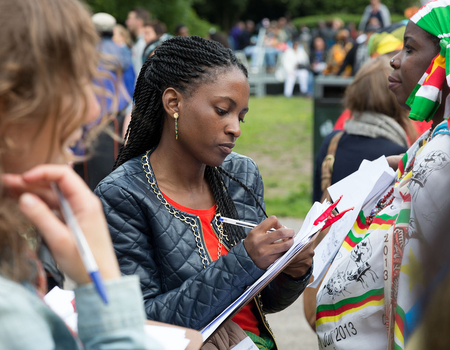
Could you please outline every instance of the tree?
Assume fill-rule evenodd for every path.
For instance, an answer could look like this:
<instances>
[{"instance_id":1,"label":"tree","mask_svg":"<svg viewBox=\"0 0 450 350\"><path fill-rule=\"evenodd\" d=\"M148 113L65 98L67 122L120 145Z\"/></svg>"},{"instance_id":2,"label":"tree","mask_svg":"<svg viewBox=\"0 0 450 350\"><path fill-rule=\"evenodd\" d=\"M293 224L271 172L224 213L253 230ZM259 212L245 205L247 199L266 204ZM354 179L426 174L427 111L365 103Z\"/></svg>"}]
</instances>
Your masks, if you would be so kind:
<instances>
[{"instance_id":1,"label":"tree","mask_svg":"<svg viewBox=\"0 0 450 350\"><path fill-rule=\"evenodd\" d=\"M201 18L207 18L210 22L215 23L219 25L227 32L232 26L240 17L240 16L246 9L248 4L248 0L223 0L219 1L215 0L195 0L194 4L194 8Z\"/></svg>"},{"instance_id":2,"label":"tree","mask_svg":"<svg viewBox=\"0 0 450 350\"><path fill-rule=\"evenodd\" d=\"M209 29L212 25L206 21L199 18L195 11L192 10L192 0L108 0L87 0L88 5L92 8L93 12L107 12L116 18L118 22L125 23L129 11L134 7L140 6L149 10L152 15L152 18L156 18L166 24L169 31L173 33L177 24L182 23L186 24L190 30L191 34L206 36Z\"/></svg>"}]
</instances>

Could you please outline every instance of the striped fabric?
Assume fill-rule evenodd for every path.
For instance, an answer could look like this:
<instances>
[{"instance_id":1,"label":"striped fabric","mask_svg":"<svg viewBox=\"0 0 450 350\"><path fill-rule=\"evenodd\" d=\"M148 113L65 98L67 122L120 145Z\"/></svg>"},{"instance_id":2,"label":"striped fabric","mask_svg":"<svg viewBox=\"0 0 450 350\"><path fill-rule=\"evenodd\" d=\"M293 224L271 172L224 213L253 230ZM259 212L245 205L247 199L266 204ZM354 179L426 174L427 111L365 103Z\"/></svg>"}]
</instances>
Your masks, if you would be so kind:
<instances>
[{"instance_id":1,"label":"striped fabric","mask_svg":"<svg viewBox=\"0 0 450 350\"><path fill-rule=\"evenodd\" d=\"M397 253L404 254L402 240L397 231L408 232L411 215L411 197L407 190L412 175L411 164L420 153L429 133L425 133L410 148L400 162L394 189L394 200L392 205L386 207L375 216L370 226L366 224L366 218L379 200L375 198L363 207L351 229L345 238L317 293L316 328L320 349L351 350L359 350L367 345L372 350L403 349L408 333L406 315L412 308L406 303L408 288L403 289L404 293L399 299L396 294L397 288L392 288L392 283L398 284L399 272L404 270L400 256L392 254L393 250L385 251L384 246L389 235L389 242L393 243ZM385 274L386 260L389 256L393 257L393 274ZM389 305L393 307L388 325L386 317L386 309L392 310ZM405 261L410 261L408 251ZM388 343L388 333L392 335Z\"/></svg>"},{"instance_id":2,"label":"striped fabric","mask_svg":"<svg viewBox=\"0 0 450 350\"><path fill-rule=\"evenodd\" d=\"M445 80L450 87L450 67L449 62L445 57L449 57L450 47L450 0L439 0L432 1L420 9L410 20L424 30L435 36L439 37L441 49L439 54L434 58L429 67L407 100L407 105L411 107L411 111L409 117L414 120L425 121L430 121L441 103L441 91Z\"/></svg>"}]
</instances>

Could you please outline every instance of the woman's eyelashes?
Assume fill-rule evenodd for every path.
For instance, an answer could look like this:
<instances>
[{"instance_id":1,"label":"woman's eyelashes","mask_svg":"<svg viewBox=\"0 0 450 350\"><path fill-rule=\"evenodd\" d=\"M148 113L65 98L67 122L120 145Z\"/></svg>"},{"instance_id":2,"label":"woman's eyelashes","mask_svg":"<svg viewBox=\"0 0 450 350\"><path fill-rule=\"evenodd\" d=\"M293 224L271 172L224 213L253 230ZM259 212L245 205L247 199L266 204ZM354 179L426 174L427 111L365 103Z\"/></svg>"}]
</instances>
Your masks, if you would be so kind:
<instances>
[{"instance_id":1,"label":"woman's eyelashes","mask_svg":"<svg viewBox=\"0 0 450 350\"><path fill-rule=\"evenodd\" d=\"M404 47L406 51L406 53L410 54L411 53L413 49L410 45L406 44L405 43Z\"/></svg>"},{"instance_id":2,"label":"woman's eyelashes","mask_svg":"<svg viewBox=\"0 0 450 350\"><path fill-rule=\"evenodd\" d=\"M228 114L229 112L230 111L226 110L216 107L216 111L219 116L224 116ZM240 117L239 118L239 122L241 123L245 123L244 118L244 116Z\"/></svg>"},{"instance_id":3,"label":"woman's eyelashes","mask_svg":"<svg viewBox=\"0 0 450 350\"><path fill-rule=\"evenodd\" d=\"M229 112L223 109L219 108L216 107L216 112L217 110L218 115L223 116L227 114Z\"/></svg>"}]
</instances>

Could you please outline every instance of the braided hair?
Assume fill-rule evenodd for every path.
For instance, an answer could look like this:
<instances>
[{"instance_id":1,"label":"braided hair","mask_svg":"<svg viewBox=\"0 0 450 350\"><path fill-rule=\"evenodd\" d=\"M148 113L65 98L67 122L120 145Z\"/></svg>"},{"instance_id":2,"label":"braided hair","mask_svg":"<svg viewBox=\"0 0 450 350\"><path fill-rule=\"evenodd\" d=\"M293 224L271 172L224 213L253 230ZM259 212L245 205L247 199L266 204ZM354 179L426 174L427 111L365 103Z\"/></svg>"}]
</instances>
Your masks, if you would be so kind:
<instances>
[{"instance_id":1,"label":"braided hair","mask_svg":"<svg viewBox=\"0 0 450 350\"><path fill-rule=\"evenodd\" d=\"M134 107L125 137L125 141L120 150L114 168L116 168L127 161L157 146L162 134L165 117L165 112L162 101L162 96L165 90L170 87L177 89L182 93L190 95L201 85L207 82L213 81L216 76L225 69L236 67L248 78L247 69L237 60L233 52L217 42L204 39L196 36L190 37L175 37L163 42L145 62L137 80L134 96ZM253 197L266 216L264 209L250 189L222 168L206 166L205 177L209 184L219 211L222 216L239 219L238 213L227 187L224 183L222 174L243 186ZM246 236L242 227L224 224L224 232L233 246Z\"/></svg>"}]
</instances>

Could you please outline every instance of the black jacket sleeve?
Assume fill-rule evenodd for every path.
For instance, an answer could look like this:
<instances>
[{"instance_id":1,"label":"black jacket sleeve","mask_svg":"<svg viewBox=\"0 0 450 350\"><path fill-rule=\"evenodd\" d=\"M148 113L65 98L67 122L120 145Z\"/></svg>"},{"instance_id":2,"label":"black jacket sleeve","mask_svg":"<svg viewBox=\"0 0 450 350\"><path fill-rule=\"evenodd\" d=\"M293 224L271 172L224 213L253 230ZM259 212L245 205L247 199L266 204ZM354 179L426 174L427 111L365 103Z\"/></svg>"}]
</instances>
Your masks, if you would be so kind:
<instances>
[{"instance_id":1,"label":"black jacket sleeve","mask_svg":"<svg viewBox=\"0 0 450 350\"><path fill-rule=\"evenodd\" d=\"M163 322L196 329L201 329L238 297L245 289L249 285L262 275L263 271L256 266L248 255L242 243L233 248L227 255L209 265L204 269L183 282L179 288L164 292L164 282L161 278L159 262L155 257L155 250L149 238L152 234L149 223L149 219L134 196L122 187L110 183L99 185L95 191L102 201L112 239L122 273L126 275L137 274L140 278L147 318Z\"/></svg>"}]
</instances>

